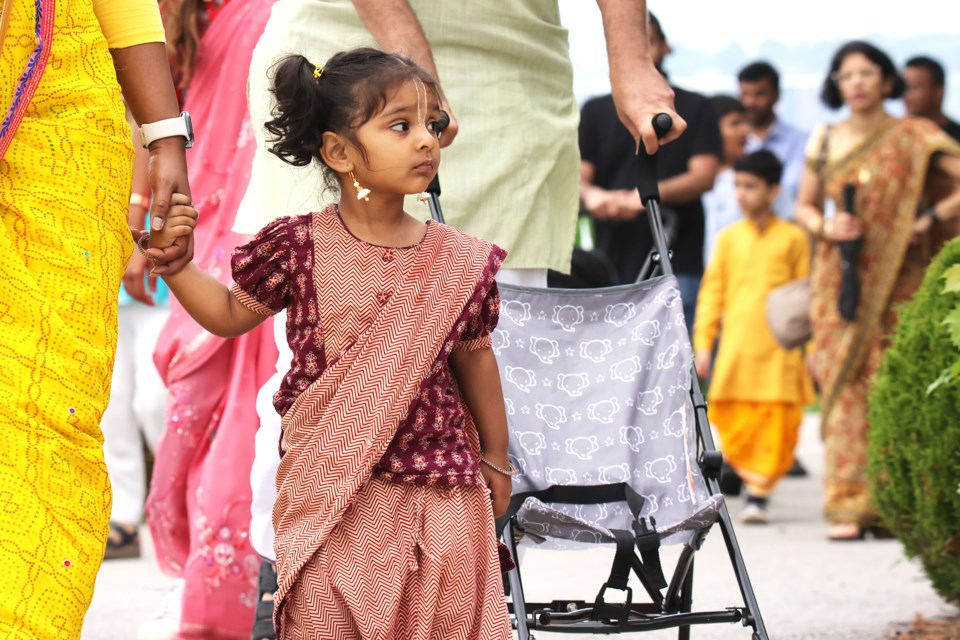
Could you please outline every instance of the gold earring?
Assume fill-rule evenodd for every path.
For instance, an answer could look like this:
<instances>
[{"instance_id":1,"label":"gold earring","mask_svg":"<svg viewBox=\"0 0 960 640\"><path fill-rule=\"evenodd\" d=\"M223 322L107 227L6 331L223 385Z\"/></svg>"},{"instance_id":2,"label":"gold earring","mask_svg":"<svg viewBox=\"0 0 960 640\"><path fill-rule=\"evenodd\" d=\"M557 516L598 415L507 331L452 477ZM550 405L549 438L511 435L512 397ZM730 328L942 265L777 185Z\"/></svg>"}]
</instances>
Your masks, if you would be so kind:
<instances>
[{"instance_id":1,"label":"gold earring","mask_svg":"<svg viewBox=\"0 0 960 640\"><path fill-rule=\"evenodd\" d=\"M421 192L420 194L416 196L416 199L425 205L428 204L429 198L429 194L428 196L425 192Z\"/></svg>"},{"instance_id":2,"label":"gold earring","mask_svg":"<svg viewBox=\"0 0 960 640\"><path fill-rule=\"evenodd\" d=\"M350 175L353 180L353 185L357 192L357 200L369 201L369 194L371 193L370 189L362 187L357 180L353 172L350 170Z\"/></svg>"}]
</instances>

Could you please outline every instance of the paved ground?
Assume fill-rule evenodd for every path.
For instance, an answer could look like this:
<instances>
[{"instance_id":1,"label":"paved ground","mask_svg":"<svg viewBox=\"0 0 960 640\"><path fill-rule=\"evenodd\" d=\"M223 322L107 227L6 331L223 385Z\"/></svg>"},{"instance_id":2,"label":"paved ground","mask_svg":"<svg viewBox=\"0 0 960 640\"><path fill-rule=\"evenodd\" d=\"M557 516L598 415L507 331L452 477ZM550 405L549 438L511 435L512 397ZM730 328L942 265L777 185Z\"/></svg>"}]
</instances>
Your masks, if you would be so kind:
<instances>
[{"instance_id":1,"label":"paved ground","mask_svg":"<svg viewBox=\"0 0 960 640\"><path fill-rule=\"evenodd\" d=\"M825 538L826 526L820 516L822 459L816 415L806 421L797 452L812 474L808 479L786 479L779 489L772 507L775 525L736 528L770 637L777 640L878 640L886 636L893 624L911 621L917 613L931 618L957 613L936 596L917 564L904 558L899 542L870 540L858 543L828 543ZM148 587L169 584L170 579L159 572L150 554L148 539L146 556L139 560L112 561L103 566L81 640L132 640L137 626L149 616L162 594ZM531 549L523 557L527 599L592 598L603 579L610 552L606 550L561 553ZM698 555L693 606L708 609L740 605L739 594L718 529L714 530ZM749 639L749 633L737 625L695 628L692 636L698 640ZM675 632L657 632L644 635L651 640L676 637ZM536 633L537 638L559 638L557 634ZM730 506L735 515L741 505L734 500Z\"/></svg>"}]
</instances>

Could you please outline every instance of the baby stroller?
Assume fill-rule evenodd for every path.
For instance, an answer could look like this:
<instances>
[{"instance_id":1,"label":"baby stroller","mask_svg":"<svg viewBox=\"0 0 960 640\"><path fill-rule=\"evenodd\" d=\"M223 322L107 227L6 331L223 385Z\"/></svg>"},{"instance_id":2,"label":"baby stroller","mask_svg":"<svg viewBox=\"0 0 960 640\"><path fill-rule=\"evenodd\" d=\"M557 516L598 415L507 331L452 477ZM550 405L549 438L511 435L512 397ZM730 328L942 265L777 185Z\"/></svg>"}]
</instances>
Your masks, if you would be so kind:
<instances>
[{"instance_id":1,"label":"baby stroller","mask_svg":"<svg viewBox=\"0 0 960 640\"><path fill-rule=\"evenodd\" d=\"M532 630L603 634L677 628L680 640L690 637L690 625L727 622L751 627L753 640L768 638L718 482L723 457L715 449L707 420L706 407L693 367L693 358L660 213L654 158L641 151L638 185L656 243L646 270L661 274L643 273L637 284L599 289L538 289L501 285L501 319L492 341L501 372L510 434L510 460L517 470L509 512L496 525L519 565L505 578L513 620L519 640L533 639ZM610 573L593 601L555 599L547 604L526 601L516 543L523 537L562 548L587 544L613 544L617 548ZM693 557L714 525L720 527L744 603L722 611L692 612ZM665 578L659 556L660 544L682 545L671 579ZM636 577L649 599L634 602L631 575ZM437 182L430 202L433 218L441 220ZM654 124L663 133L671 128L668 115L660 114ZM623 595L609 602L612 591Z\"/></svg>"}]
</instances>

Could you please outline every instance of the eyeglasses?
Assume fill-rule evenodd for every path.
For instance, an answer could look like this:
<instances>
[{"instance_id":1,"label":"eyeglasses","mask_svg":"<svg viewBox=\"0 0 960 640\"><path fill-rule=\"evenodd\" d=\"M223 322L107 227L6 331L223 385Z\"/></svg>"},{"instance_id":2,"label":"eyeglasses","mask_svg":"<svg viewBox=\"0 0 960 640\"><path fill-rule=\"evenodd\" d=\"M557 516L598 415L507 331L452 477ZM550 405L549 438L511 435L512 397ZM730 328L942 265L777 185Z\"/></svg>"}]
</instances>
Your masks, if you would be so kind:
<instances>
[{"instance_id":1,"label":"eyeglasses","mask_svg":"<svg viewBox=\"0 0 960 640\"><path fill-rule=\"evenodd\" d=\"M846 83L858 77L862 80L869 80L874 79L881 75L881 72L879 68L867 68L854 71L849 71L841 73L837 72L833 73L830 77L835 83L840 84Z\"/></svg>"}]
</instances>

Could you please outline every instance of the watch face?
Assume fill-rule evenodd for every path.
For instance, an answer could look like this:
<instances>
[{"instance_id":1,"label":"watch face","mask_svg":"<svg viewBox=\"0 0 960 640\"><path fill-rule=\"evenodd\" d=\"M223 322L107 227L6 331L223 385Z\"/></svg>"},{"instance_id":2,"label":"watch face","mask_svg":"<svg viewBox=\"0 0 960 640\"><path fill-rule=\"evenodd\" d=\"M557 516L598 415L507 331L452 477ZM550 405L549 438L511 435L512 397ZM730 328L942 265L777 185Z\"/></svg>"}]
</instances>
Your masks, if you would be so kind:
<instances>
[{"instance_id":1,"label":"watch face","mask_svg":"<svg viewBox=\"0 0 960 640\"><path fill-rule=\"evenodd\" d=\"M194 141L194 134L193 130L192 119L189 112L184 111L181 115L183 119L185 126L187 135L186 137L185 148L192 148Z\"/></svg>"}]
</instances>

